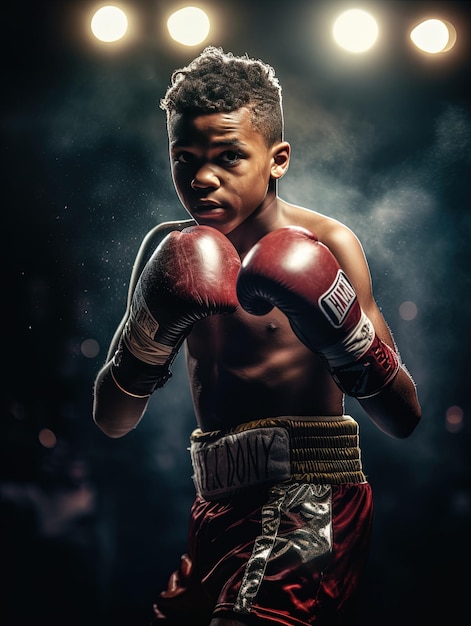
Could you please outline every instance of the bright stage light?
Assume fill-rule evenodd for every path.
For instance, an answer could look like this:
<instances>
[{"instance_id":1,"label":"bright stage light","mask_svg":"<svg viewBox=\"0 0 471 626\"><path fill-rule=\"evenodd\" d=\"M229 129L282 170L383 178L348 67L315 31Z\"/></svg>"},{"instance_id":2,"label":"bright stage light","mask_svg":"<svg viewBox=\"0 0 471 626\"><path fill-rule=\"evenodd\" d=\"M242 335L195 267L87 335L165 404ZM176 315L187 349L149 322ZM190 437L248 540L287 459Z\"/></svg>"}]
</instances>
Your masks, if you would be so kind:
<instances>
[{"instance_id":1,"label":"bright stage light","mask_svg":"<svg viewBox=\"0 0 471 626\"><path fill-rule=\"evenodd\" d=\"M339 46L352 53L361 53L366 51L372 47L376 41L378 36L378 26L376 21L371 14L359 9L351 9L341 14L334 23L333 30L333 35L334 39Z\"/></svg>"},{"instance_id":2,"label":"bright stage light","mask_svg":"<svg viewBox=\"0 0 471 626\"><path fill-rule=\"evenodd\" d=\"M208 36L210 29L210 22L206 13L202 10L196 7L186 7L173 13L169 18L167 22L168 31L173 39L182 45L191 46L197 45L203 42Z\"/></svg>"},{"instance_id":3,"label":"bright stage light","mask_svg":"<svg viewBox=\"0 0 471 626\"><path fill-rule=\"evenodd\" d=\"M427 19L416 26L410 33L410 38L417 48L425 52L432 54L436 54L449 51L454 45L456 41L456 30L450 22L437 19Z\"/></svg>"},{"instance_id":4,"label":"bright stage light","mask_svg":"<svg viewBox=\"0 0 471 626\"><path fill-rule=\"evenodd\" d=\"M126 33L128 26L128 21L124 12L116 6L109 5L101 8L95 13L91 21L91 31L98 40L109 43L120 40Z\"/></svg>"}]
</instances>

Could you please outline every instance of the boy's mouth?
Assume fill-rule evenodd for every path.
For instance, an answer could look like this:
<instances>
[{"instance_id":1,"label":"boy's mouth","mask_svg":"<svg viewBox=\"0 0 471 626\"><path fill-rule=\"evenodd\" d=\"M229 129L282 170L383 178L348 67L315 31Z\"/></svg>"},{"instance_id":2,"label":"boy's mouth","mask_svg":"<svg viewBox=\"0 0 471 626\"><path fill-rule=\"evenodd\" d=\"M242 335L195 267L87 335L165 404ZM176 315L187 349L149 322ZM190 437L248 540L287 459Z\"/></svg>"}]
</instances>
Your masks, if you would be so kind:
<instances>
[{"instance_id":1,"label":"boy's mouth","mask_svg":"<svg viewBox=\"0 0 471 626\"><path fill-rule=\"evenodd\" d=\"M196 205L194 206L192 212L198 215L211 215L215 216L224 213L224 208L220 204L212 201L201 201Z\"/></svg>"}]
</instances>

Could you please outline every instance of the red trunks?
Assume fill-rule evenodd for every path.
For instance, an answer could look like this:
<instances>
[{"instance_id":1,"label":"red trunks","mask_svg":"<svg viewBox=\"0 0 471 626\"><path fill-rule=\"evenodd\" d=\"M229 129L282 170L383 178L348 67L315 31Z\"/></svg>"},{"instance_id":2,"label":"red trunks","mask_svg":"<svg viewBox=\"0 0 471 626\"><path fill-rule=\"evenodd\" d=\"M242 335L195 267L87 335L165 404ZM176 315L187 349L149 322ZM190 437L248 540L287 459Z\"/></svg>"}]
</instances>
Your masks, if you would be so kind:
<instances>
[{"instance_id":1,"label":"red trunks","mask_svg":"<svg viewBox=\"0 0 471 626\"><path fill-rule=\"evenodd\" d=\"M192 509L189 553L194 565L188 590L176 597L158 601L159 609L168 616L175 616L175 624L209 624L212 616L231 616L242 621L251 616L262 618L258 622L296 626L351 624L360 579L368 553L372 518L371 486L367 483L335 485L331 486L294 483L279 485L265 491L266 498L254 493L236 496L227 501L209 502L197 497Z\"/></svg>"},{"instance_id":2,"label":"red trunks","mask_svg":"<svg viewBox=\"0 0 471 626\"><path fill-rule=\"evenodd\" d=\"M362 472L357 423L346 415L336 419L318 420L272 419L240 425L234 432L193 433L191 450L197 496L192 507L188 540L191 571L186 566L173 576L173 591L159 596L155 612L157 623L194 626L208 626L213 616L232 618L248 624L279 624L287 626L354 626L354 611L360 580L368 554L373 512L371 488Z\"/></svg>"}]
</instances>

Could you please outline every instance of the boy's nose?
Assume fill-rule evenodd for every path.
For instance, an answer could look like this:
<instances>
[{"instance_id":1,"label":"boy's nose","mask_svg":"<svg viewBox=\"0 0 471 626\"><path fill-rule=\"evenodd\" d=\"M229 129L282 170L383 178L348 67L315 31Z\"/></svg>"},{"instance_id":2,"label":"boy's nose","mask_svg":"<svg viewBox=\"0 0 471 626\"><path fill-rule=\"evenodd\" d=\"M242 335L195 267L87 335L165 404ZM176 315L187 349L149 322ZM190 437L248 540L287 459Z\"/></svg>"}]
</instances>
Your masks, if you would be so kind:
<instances>
[{"instance_id":1,"label":"boy's nose","mask_svg":"<svg viewBox=\"0 0 471 626\"><path fill-rule=\"evenodd\" d=\"M219 178L215 175L214 171L209 166L205 165L198 170L195 176L191 182L191 187L194 189L202 189L210 187L215 188L220 186Z\"/></svg>"}]
</instances>

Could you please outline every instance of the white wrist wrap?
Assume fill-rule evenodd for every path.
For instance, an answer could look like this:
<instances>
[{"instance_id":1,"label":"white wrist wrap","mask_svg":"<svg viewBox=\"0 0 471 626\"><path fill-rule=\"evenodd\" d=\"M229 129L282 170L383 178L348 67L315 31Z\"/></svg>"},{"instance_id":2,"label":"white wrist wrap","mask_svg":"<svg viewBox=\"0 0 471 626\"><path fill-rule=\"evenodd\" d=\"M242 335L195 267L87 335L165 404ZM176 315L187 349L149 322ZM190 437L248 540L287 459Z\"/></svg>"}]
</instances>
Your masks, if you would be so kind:
<instances>
[{"instance_id":1,"label":"white wrist wrap","mask_svg":"<svg viewBox=\"0 0 471 626\"><path fill-rule=\"evenodd\" d=\"M363 311L359 322L345 338L333 345L322 349L321 351L332 369L338 368L354 362L364 355L371 346L375 335L373 324Z\"/></svg>"},{"instance_id":2,"label":"white wrist wrap","mask_svg":"<svg viewBox=\"0 0 471 626\"><path fill-rule=\"evenodd\" d=\"M125 344L128 349L136 358L145 363L151 365L164 365L174 350L174 347L163 344L154 340L155 335L159 327L158 323L149 310L142 294L140 282L138 282L134 293L129 316L124 327L122 336Z\"/></svg>"}]
</instances>

